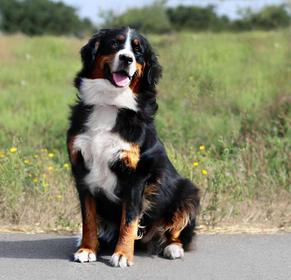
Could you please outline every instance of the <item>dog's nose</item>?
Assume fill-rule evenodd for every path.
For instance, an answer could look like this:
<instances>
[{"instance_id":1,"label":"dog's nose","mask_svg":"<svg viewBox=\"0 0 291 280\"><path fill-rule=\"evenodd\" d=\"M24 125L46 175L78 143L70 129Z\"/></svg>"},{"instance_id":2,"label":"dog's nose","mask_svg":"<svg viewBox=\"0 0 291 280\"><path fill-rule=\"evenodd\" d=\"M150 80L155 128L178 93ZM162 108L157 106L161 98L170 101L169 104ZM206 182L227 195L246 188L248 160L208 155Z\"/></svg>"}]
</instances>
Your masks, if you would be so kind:
<instances>
[{"instance_id":1,"label":"dog's nose","mask_svg":"<svg viewBox=\"0 0 291 280\"><path fill-rule=\"evenodd\" d=\"M129 65L133 62L133 58L130 56L124 54L120 54L119 56L119 60L128 65Z\"/></svg>"}]
</instances>

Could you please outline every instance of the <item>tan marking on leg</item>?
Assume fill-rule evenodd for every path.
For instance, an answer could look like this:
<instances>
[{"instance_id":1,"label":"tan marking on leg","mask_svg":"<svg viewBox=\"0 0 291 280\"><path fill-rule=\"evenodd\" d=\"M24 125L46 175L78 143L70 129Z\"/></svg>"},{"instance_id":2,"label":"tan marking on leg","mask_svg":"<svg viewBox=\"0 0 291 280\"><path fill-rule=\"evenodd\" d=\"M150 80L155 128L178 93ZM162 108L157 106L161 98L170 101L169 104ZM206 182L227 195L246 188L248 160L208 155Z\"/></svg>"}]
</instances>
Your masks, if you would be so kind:
<instances>
[{"instance_id":1,"label":"tan marking on leg","mask_svg":"<svg viewBox=\"0 0 291 280\"><path fill-rule=\"evenodd\" d=\"M125 203L122 208L122 215L120 227L119 237L118 242L115 249L114 255L116 256L116 255L120 257L126 257L129 265L133 264L134 250L134 242L137 238L138 222L138 217L129 224L126 223L126 209Z\"/></svg>"},{"instance_id":2,"label":"tan marking on leg","mask_svg":"<svg viewBox=\"0 0 291 280\"><path fill-rule=\"evenodd\" d=\"M157 221L156 223L152 225L150 230L146 233L142 240L142 241L146 243L151 241L153 237L158 235L161 236L161 240L162 242L166 241L166 244L176 243L181 244L181 242L179 239L180 234L182 230L186 227L188 223L190 218L190 214L186 211L177 211L173 216L171 221L166 223L164 220ZM168 240L164 240L163 236L168 238L166 239Z\"/></svg>"},{"instance_id":3,"label":"tan marking on leg","mask_svg":"<svg viewBox=\"0 0 291 280\"><path fill-rule=\"evenodd\" d=\"M167 246L164 248L163 253L164 256L170 259L182 258L184 255L184 251L182 243L179 238L181 231L186 227L189 222L190 218L189 213L183 209L184 210L180 210L176 211L176 212L172 218L172 222L171 224L166 226L165 228L167 233L166 232L167 240Z\"/></svg>"},{"instance_id":4,"label":"tan marking on leg","mask_svg":"<svg viewBox=\"0 0 291 280\"><path fill-rule=\"evenodd\" d=\"M138 145L136 144L130 144L130 150L126 151L124 151L121 153L121 157L126 166L132 169L136 169L140 156L140 150Z\"/></svg>"},{"instance_id":5,"label":"tan marking on leg","mask_svg":"<svg viewBox=\"0 0 291 280\"><path fill-rule=\"evenodd\" d=\"M96 209L96 200L91 195L87 195L84 199L84 212L82 215L82 239L80 247L74 255L75 261L84 262L96 261L96 254L99 245L98 241L97 232L98 225L100 221L97 216Z\"/></svg>"},{"instance_id":6,"label":"tan marking on leg","mask_svg":"<svg viewBox=\"0 0 291 280\"><path fill-rule=\"evenodd\" d=\"M167 226L167 230L168 230L170 234L170 239L169 237L168 243L181 243L180 239L179 241L179 236L182 230L186 227L190 220L190 213L184 210L178 210L174 215L172 219L172 224Z\"/></svg>"},{"instance_id":7,"label":"tan marking on leg","mask_svg":"<svg viewBox=\"0 0 291 280\"><path fill-rule=\"evenodd\" d=\"M96 199L89 195L85 197L84 205L85 211L85 212L82 218L83 218L82 225L82 239L80 247L80 250L88 249L94 251L95 253L98 248L97 228L100 221L97 217L96 208Z\"/></svg>"}]
</instances>

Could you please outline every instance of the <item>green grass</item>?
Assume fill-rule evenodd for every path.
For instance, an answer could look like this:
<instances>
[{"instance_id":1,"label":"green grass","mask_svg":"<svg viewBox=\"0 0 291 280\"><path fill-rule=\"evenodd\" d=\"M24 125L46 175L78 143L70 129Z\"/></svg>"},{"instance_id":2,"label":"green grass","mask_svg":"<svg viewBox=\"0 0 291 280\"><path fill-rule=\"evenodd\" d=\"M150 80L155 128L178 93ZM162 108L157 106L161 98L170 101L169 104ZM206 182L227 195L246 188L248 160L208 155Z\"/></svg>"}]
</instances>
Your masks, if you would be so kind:
<instances>
[{"instance_id":1,"label":"green grass","mask_svg":"<svg viewBox=\"0 0 291 280\"><path fill-rule=\"evenodd\" d=\"M190 33L156 36L150 38L159 54L164 73L159 89L159 110L156 121L160 136L167 146L170 157L179 171L193 180L201 188L202 204L199 224L214 226L230 223L257 223L284 228L291 226L290 154L291 54L290 31L284 30L277 32L258 32L235 34ZM79 221L77 202L67 163L65 135L68 124L68 105L74 102L76 92L72 85L72 81L80 66L78 50L86 42L70 38L13 36L0 38L0 179L0 219L3 224L39 226L47 228L77 228ZM9 149L17 146L17 151L13 154ZM206 150L198 149L203 144Z\"/></svg>"}]
</instances>

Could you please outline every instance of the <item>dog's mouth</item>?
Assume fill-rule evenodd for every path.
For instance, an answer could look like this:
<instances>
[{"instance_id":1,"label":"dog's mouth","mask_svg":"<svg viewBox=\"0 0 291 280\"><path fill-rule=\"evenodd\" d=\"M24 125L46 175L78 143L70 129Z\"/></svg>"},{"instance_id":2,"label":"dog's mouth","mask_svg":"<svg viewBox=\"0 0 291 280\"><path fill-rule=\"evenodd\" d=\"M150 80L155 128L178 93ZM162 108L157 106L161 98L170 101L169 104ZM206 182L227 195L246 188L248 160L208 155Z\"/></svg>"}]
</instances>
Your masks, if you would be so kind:
<instances>
[{"instance_id":1,"label":"dog's mouth","mask_svg":"<svg viewBox=\"0 0 291 280\"><path fill-rule=\"evenodd\" d=\"M130 76L129 75L125 70L120 70L122 71L119 71L112 73L112 80L115 86L116 85L118 87L125 87L129 85L132 77Z\"/></svg>"},{"instance_id":2,"label":"dog's mouth","mask_svg":"<svg viewBox=\"0 0 291 280\"><path fill-rule=\"evenodd\" d=\"M114 86L122 88L125 87L129 86L130 82L131 82L132 76L130 76L126 70L122 70L116 71L111 73L110 68L108 65L106 65L105 70L105 76Z\"/></svg>"}]
</instances>

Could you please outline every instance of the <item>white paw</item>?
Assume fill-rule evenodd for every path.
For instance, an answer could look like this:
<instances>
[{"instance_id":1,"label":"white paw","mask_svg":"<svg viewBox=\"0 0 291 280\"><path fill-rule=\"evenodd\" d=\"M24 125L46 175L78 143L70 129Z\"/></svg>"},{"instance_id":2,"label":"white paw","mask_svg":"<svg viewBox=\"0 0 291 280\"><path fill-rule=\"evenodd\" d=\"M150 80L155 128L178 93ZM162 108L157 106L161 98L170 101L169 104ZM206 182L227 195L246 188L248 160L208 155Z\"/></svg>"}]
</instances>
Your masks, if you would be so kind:
<instances>
[{"instance_id":1,"label":"white paw","mask_svg":"<svg viewBox=\"0 0 291 280\"><path fill-rule=\"evenodd\" d=\"M81 248L74 254L74 261L82 263L87 262L95 262L96 260L96 255L91 249Z\"/></svg>"},{"instance_id":2,"label":"white paw","mask_svg":"<svg viewBox=\"0 0 291 280\"><path fill-rule=\"evenodd\" d=\"M184 257L184 251L181 245L179 244L171 244L164 248L163 253L164 257L171 259L181 258Z\"/></svg>"},{"instance_id":3,"label":"white paw","mask_svg":"<svg viewBox=\"0 0 291 280\"><path fill-rule=\"evenodd\" d=\"M115 267L119 267L124 268L128 266L132 266L134 264L128 260L126 256L118 253L114 253L116 254L113 254L110 261L111 265Z\"/></svg>"}]
</instances>

